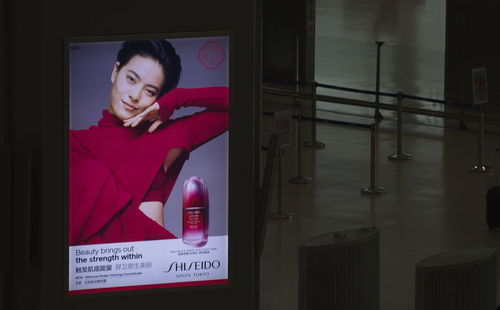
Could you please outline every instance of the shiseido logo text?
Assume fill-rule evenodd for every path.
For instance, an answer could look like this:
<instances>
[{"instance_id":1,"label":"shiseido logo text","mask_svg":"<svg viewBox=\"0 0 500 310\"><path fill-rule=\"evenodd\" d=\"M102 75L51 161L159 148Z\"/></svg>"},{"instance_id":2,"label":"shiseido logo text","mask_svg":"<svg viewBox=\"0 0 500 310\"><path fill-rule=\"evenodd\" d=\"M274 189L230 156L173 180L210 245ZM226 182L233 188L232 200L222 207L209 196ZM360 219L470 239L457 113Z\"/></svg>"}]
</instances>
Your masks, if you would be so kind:
<instances>
[{"instance_id":1,"label":"shiseido logo text","mask_svg":"<svg viewBox=\"0 0 500 310\"><path fill-rule=\"evenodd\" d=\"M200 270L217 269L219 268L221 264L219 260L216 260L212 261L194 261L189 263L183 262L172 262L169 267L167 271L164 272L168 273L171 271L183 271Z\"/></svg>"}]
</instances>

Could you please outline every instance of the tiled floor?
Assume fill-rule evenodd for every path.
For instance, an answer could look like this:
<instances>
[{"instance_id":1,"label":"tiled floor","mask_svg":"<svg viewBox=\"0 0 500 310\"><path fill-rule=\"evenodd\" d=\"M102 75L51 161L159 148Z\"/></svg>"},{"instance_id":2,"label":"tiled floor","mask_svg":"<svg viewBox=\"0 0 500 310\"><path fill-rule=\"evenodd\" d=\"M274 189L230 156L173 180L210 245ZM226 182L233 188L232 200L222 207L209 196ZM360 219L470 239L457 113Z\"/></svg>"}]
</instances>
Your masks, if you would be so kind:
<instances>
[{"instance_id":1,"label":"tiled floor","mask_svg":"<svg viewBox=\"0 0 500 310\"><path fill-rule=\"evenodd\" d=\"M368 197L360 195L360 189L369 184L369 155L370 139L367 130L326 125L318 125L318 139L328 144L325 150L304 149L304 175L314 177L313 183L308 185L286 184L285 210L296 214L291 221L273 221L269 223L262 263L262 309L297 309L298 273L298 247L307 239L323 233L364 226L378 226L381 232L381 310L413 309L414 299L414 269L417 262L434 254L466 248L487 247L500 248L500 232L488 232L485 220L485 196L487 188L495 183L495 174L473 174L468 172L468 166L477 163L476 136L473 132L419 125L404 126L404 151L412 154L414 159L407 162L389 162L385 157L396 150L394 130L394 122L382 121L379 135L376 185L386 188L386 193L379 197ZM287 149L285 180L296 175L296 163L295 148ZM487 135L486 163L495 164L492 148L500 145L500 135ZM275 196L273 210L277 209L277 200Z\"/></svg>"},{"instance_id":2,"label":"tiled floor","mask_svg":"<svg viewBox=\"0 0 500 310\"><path fill-rule=\"evenodd\" d=\"M359 190L369 184L370 135L366 129L318 124L318 138L328 146L323 150L304 149L304 175L313 177L313 183L306 185L286 184L286 200L283 208L295 214L291 221L273 221L269 223L262 260L261 309L298 309L298 247L307 239L323 233L364 226L376 226L380 228L381 288L381 310L414 309L415 263L437 253L467 248L489 247L500 248L500 232L488 232L485 220L485 197L487 188L495 184L495 174L474 174L468 172L468 166L477 163L477 136L475 132L442 127L442 120L436 118L406 115L403 130L403 151L413 154L414 159L406 162L388 162L387 155L396 151L395 122L388 117L380 123L378 142L377 185L384 187L387 193L379 197L362 196ZM358 88L374 89L375 49L374 39L383 39L392 45L393 62L383 74L382 91L401 91L433 98L442 98L444 54L444 1L386 1L318 0L317 81ZM343 113L320 112L320 117L367 124L372 122L370 110L329 104L328 109ZM500 176L500 153L495 161L494 148L500 147L500 135L487 134L485 142L485 162L498 168ZM285 180L296 175L296 148L292 146L286 150ZM500 304L500 283L497 283L497 297ZM500 271L500 252L496 259ZM278 207L274 196L273 211ZM500 282L500 275L498 270L496 282Z\"/></svg>"}]
</instances>

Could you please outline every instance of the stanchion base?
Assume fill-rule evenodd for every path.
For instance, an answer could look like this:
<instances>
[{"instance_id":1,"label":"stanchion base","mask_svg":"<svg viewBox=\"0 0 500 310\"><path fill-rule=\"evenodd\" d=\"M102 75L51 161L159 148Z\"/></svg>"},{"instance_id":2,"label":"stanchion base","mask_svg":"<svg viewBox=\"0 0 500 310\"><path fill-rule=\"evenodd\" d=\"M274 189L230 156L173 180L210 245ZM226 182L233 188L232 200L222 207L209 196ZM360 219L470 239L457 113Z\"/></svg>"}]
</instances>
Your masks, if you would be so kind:
<instances>
[{"instance_id":1,"label":"stanchion base","mask_svg":"<svg viewBox=\"0 0 500 310\"><path fill-rule=\"evenodd\" d=\"M324 149L326 146L326 144L322 142L316 141L308 141L303 143L303 145L306 147L320 149Z\"/></svg>"},{"instance_id":2,"label":"stanchion base","mask_svg":"<svg viewBox=\"0 0 500 310\"><path fill-rule=\"evenodd\" d=\"M484 173L488 173L492 171L492 167L478 164L469 168L469 172Z\"/></svg>"},{"instance_id":3,"label":"stanchion base","mask_svg":"<svg viewBox=\"0 0 500 310\"><path fill-rule=\"evenodd\" d=\"M380 187L370 187L362 189L361 190L361 194L366 195L380 195L385 193L385 189Z\"/></svg>"},{"instance_id":4,"label":"stanchion base","mask_svg":"<svg viewBox=\"0 0 500 310\"><path fill-rule=\"evenodd\" d=\"M412 159L412 155L410 154L396 153L394 153L390 155L389 154L388 159L392 161L397 160L410 160Z\"/></svg>"},{"instance_id":5,"label":"stanchion base","mask_svg":"<svg viewBox=\"0 0 500 310\"><path fill-rule=\"evenodd\" d=\"M290 220L293 216L294 215L293 213L285 212L275 212L270 214L270 218L274 220Z\"/></svg>"},{"instance_id":6,"label":"stanchion base","mask_svg":"<svg viewBox=\"0 0 500 310\"><path fill-rule=\"evenodd\" d=\"M289 181L290 183L299 184L307 184L312 183L312 178L308 177L301 176L297 176L297 177L290 178Z\"/></svg>"}]
</instances>

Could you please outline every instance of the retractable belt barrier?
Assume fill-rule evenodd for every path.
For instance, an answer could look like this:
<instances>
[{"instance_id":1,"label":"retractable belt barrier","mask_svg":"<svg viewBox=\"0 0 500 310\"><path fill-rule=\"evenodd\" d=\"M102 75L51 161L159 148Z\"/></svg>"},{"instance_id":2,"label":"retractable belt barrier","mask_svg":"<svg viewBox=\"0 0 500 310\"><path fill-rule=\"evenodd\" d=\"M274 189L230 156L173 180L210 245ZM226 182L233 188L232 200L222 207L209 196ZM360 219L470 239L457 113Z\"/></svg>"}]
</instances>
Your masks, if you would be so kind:
<instances>
[{"instance_id":1,"label":"retractable belt barrier","mask_svg":"<svg viewBox=\"0 0 500 310\"><path fill-rule=\"evenodd\" d=\"M405 94L401 92L393 93L388 92L364 90L355 88L331 85L316 82L316 81L309 82L281 80L266 80L269 82L273 82L282 84L308 86L312 87L312 95L300 94L295 86L296 92L291 92L275 88L263 87L263 90L274 94L285 95L295 98L303 98L311 100L311 113L312 117L306 117L302 116L299 123L303 120L307 120L312 121L311 134L311 140L303 144L308 147L320 148L324 148L325 144L316 140L316 122L321 122L334 123L338 124L338 121L322 120L316 118L316 110L317 89L318 87L356 93L367 94L376 96L375 105L375 113L374 118L379 121L383 118L378 109L379 104L378 95L397 98L397 151L387 157L392 161L413 159L411 154L406 154L402 152L402 114L405 109L403 103L404 99L416 100L417 101L441 104L445 106L451 106L461 108L465 108L478 111L477 121L478 125L478 163L471 167L468 171L475 172L489 172L492 168L484 164L484 113L482 104L470 104L458 102L453 102L437 99L427 98L419 96ZM449 117L449 115L443 114L434 116ZM336 98L334 97L326 96L322 95L321 97ZM460 121L463 122L463 118L459 116Z\"/></svg>"},{"instance_id":2,"label":"retractable belt barrier","mask_svg":"<svg viewBox=\"0 0 500 310\"><path fill-rule=\"evenodd\" d=\"M392 93L380 91L380 60L381 48L385 43L382 41L375 41L376 47L376 64L375 91L365 90L319 83L315 81L309 82L300 81L299 67L300 36L298 32L296 36L295 59L295 80L266 80L265 82L275 83L289 85L293 85L293 91L288 91L274 88L263 87L263 90L271 93L290 96L294 101L294 107L301 107L297 99L302 98L311 100L311 117L306 117L302 115L302 110L293 118L297 118L298 168L298 175L290 180L291 183L305 184L312 182L312 178L303 176L302 171L302 146L320 149L325 148L325 144L321 142L317 141L317 121L321 121L316 116L317 87L363 94L374 95L375 99L373 104L374 112L374 119L378 122L384 118L379 110L381 104L379 98L381 96L397 98L397 151L389 155L388 159L393 161L400 160L410 160L413 156L402 152L402 128L403 100L408 99L423 102L435 103L454 107L478 109L478 163L469 169L472 172L487 172L491 169L484 164L484 114L482 105L460 103L405 94L401 92ZM302 124L303 120L309 120L312 122L311 127L311 137L310 141L302 143ZM383 189L375 188L375 172L371 170L371 183L369 188L362 190L364 194L382 193ZM311 86L311 94L301 94L300 87L308 87ZM372 126L371 130L372 136L376 136L377 126ZM465 127L464 119L461 114L459 118L461 127ZM428 110L420 110L424 114L433 114ZM329 123L340 124L336 121L321 120ZM345 98L338 99L344 99L344 103L358 104L360 102L346 102ZM444 117L451 116L444 113L435 116L440 116ZM323 98L333 99L335 97L327 96L320 96Z\"/></svg>"},{"instance_id":3,"label":"retractable belt barrier","mask_svg":"<svg viewBox=\"0 0 500 310\"><path fill-rule=\"evenodd\" d=\"M305 87L315 84L316 87L330 89L362 94L375 95L379 94L381 96L397 98L399 92L390 92L366 90L342 86L332 85L322 83L313 81L314 82L308 82L300 81L298 82L286 80L277 80L267 79L265 82L289 85L297 85ZM467 103L459 102L455 102L438 99L428 98L414 95L404 94L403 92L403 99L409 99L419 101L434 103L445 105L468 108L473 109L477 109L476 105ZM263 90L277 93L293 97L295 93L284 90L270 87L263 87ZM305 94L301 94L296 97L309 99L313 96Z\"/></svg>"},{"instance_id":4,"label":"retractable belt barrier","mask_svg":"<svg viewBox=\"0 0 500 310\"><path fill-rule=\"evenodd\" d=\"M370 169L369 173L370 177L370 185L366 188L361 189L361 193L364 195L379 195L385 193L385 189L381 187L376 186L376 170L378 137L377 132L378 124L362 124L350 122L318 118L305 117L300 114L292 115L292 119L296 119L299 124L305 121L311 121L347 127L352 127L366 129L370 130ZM298 161L298 175L303 178L302 173L302 158L300 157ZM297 148L300 150L298 154L301 156L302 149L301 144L300 132L298 132L298 142ZM292 217L286 214L281 217L277 216L273 216L273 218L278 218L282 219ZM265 111L261 114L272 117L273 113ZM291 183L304 184L311 183L309 182L292 182L293 177L290 180ZM280 209L279 214L285 214ZM283 194L280 192L279 197ZM279 205L282 203L280 199ZM283 175L281 171L280 175Z\"/></svg>"}]
</instances>

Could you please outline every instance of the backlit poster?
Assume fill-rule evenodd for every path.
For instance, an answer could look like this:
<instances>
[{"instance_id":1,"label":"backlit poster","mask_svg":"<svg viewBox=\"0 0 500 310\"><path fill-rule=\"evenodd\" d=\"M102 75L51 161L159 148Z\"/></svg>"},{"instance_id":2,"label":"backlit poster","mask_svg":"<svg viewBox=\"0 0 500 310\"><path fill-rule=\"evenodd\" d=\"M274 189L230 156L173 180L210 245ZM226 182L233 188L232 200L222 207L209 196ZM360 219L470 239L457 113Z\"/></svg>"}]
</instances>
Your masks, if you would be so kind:
<instances>
[{"instance_id":1,"label":"backlit poster","mask_svg":"<svg viewBox=\"0 0 500 310\"><path fill-rule=\"evenodd\" d=\"M68 255L68 294L78 294L152 288L226 284L228 280L228 192L229 94L229 38L225 36L189 38L168 38L97 42L68 42L69 152Z\"/></svg>"}]
</instances>

